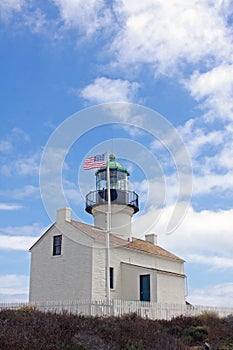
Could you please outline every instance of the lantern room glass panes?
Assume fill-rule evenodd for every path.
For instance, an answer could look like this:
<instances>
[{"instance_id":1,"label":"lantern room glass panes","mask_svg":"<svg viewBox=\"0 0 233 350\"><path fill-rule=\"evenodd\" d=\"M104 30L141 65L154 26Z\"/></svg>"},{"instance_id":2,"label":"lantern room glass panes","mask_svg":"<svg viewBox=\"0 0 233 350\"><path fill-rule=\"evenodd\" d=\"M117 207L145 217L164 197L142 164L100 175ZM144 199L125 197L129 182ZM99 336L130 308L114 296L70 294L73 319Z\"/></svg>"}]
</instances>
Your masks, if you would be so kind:
<instances>
[{"instance_id":1,"label":"lantern room glass panes","mask_svg":"<svg viewBox=\"0 0 233 350\"><path fill-rule=\"evenodd\" d=\"M97 176L96 177L96 188L97 190L101 190L106 189L106 171L102 171L104 172L99 172Z\"/></svg>"},{"instance_id":2,"label":"lantern room glass panes","mask_svg":"<svg viewBox=\"0 0 233 350\"><path fill-rule=\"evenodd\" d=\"M113 189L122 190L126 190L128 189L128 185L127 174L123 172L116 170L114 170L110 169L110 188ZM96 177L96 189L99 190L103 190L107 188L107 170L106 170L99 172Z\"/></svg>"}]
</instances>

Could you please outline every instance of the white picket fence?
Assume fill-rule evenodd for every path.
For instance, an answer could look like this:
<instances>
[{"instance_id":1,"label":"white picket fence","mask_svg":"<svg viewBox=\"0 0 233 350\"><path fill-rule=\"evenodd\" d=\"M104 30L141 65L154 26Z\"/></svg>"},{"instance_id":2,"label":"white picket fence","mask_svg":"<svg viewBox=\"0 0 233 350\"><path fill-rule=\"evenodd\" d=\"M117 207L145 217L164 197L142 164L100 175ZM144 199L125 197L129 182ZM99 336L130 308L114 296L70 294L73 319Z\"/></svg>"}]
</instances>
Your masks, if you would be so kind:
<instances>
[{"instance_id":1,"label":"white picket fence","mask_svg":"<svg viewBox=\"0 0 233 350\"><path fill-rule=\"evenodd\" d=\"M111 300L107 303L106 300L77 300L75 301L51 301L45 302L23 303L0 303L0 309L19 309L26 306L32 306L41 311L46 312L54 312L59 313L66 311L73 314L77 314L95 316L121 316L125 314L135 313L143 318L156 319L164 319L168 320L181 315L190 316L194 316L199 315L205 312L214 312L221 317L224 317L233 314L233 308L221 307L199 306L194 306L183 304L169 304L163 303L134 301L118 300Z\"/></svg>"}]
</instances>

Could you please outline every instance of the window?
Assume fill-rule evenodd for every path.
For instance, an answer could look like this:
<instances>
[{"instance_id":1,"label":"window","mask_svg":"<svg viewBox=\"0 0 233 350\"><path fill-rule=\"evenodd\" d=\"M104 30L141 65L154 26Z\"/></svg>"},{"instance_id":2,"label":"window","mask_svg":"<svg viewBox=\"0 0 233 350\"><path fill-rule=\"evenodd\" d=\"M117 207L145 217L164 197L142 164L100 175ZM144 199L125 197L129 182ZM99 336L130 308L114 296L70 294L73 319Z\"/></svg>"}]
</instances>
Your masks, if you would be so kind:
<instances>
[{"instance_id":1,"label":"window","mask_svg":"<svg viewBox=\"0 0 233 350\"><path fill-rule=\"evenodd\" d=\"M54 236L53 239L53 256L61 255L62 239L62 235L56 235L58 236Z\"/></svg>"},{"instance_id":2,"label":"window","mask_svg":"<svg viewBox=\"0 0 233 350\"><path fill-rule=\"evenodd\" d=\"M110 289L113 289L114 287L114 268L112 267L110 267Z\"/></svg>"}]
</instances>

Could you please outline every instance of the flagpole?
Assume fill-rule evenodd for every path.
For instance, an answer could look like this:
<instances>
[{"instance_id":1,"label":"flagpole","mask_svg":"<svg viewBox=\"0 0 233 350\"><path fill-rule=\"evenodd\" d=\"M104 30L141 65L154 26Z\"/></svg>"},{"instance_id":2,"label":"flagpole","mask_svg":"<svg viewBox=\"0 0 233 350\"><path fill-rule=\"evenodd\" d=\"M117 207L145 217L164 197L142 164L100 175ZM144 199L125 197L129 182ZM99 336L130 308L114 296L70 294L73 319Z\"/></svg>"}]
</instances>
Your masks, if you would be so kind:
<instances>
[{"instance_id":1,"label":"flagpole","mask_svg":"<svg viewBox=\"0 0 233 350\"><path fill-rule=\"evenodd\" d=\"M110 181L110 177L109 158L109 152L107 152L107 196L108 200L107 207L107 220L106 239L106 300L109 301L110 301L110 265L109 267L110 259L110 244L109 240L111 224L111 198Z\"/></svg>"}]
</instances>

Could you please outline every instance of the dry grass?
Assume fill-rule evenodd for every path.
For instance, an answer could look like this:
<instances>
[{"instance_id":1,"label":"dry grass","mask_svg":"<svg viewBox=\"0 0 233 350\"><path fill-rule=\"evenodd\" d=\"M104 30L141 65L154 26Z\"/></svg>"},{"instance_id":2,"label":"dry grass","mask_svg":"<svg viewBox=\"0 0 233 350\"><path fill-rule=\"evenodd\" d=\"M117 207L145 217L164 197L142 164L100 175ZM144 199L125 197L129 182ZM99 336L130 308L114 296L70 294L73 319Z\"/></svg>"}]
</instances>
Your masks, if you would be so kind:
<instances>
[{"instance_id":1,"label":"dry grass","mask_svg":"<svg viewBox=\"0 0 233 350\"><path fill-rule=\"evenodd\" d=\"M233 349L233 317L229 317L225 319L219 319L216 315L208 314L197 317L181 317L168 321L155 321L142 319L134 314L127 315L120 318L115 317L103 318L88 317L73 315L66 313L61 314L45 313L40 312L32 308L27 307L17 311L5 310L0 311L0 349L7 350L15 349L24 350L32 349L37 350L57 350L61 349L70 350L107 349L118 350L177 350L202 349L205 341L209 342L212 350L228 350Z\"/></svg>"}]
</instances>

